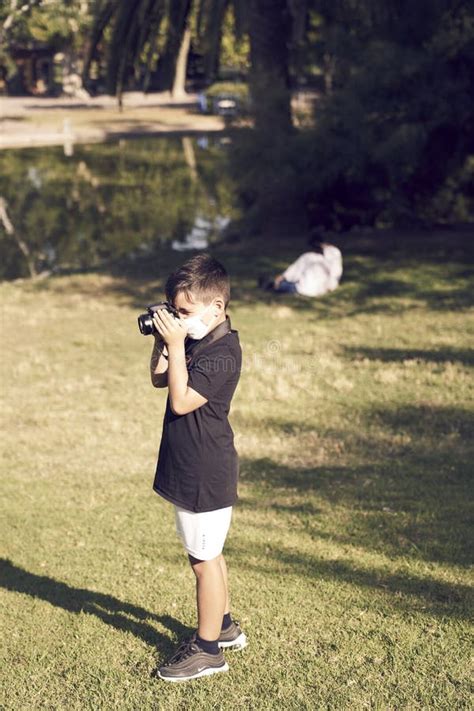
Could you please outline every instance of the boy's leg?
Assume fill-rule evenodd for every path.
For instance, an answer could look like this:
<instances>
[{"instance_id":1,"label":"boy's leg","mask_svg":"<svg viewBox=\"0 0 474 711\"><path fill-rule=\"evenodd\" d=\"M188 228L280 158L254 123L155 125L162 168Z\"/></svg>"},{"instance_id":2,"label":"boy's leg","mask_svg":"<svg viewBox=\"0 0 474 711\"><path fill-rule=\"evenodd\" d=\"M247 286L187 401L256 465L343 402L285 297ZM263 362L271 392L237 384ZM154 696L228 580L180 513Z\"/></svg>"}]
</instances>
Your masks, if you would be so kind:
<instances>
[{"instance_id":1,"label":"boy's leg","mask_svg":"<svg viewBox=\"0 0 474 711\"><path fill-rule=\"evenodd\" d=\"M213 641L219 638L227 602L227 590L221 563L221 555L209 560L198 560L189 555L189 559L196 578L197 606L198 616L198 636L204 640Z\"/></svg>"},{"instance_id":2,"label":"boy's leg","mask_svg":"<svg viewBox=\"0 0 474 711\"><path fill-rule=\"evenodd\" d=\"M227 564L222 553L220 556L220 562L222 574L223 576L226 593L226 602L224 611L224 615L230 613L230 599L229 592L228 577Z\"/></svg>"},{"instance_id":3,"label":"boy's leg","mask_svg":"<svg viewBox=\"0 0 474 711\"><path fill-rule=\"evenodd\" d=\"M157 673L160 678L170 681L184 681L225 671L229 669L218 643L226 599L225 587L219 557L209 560L202 561L194 558L188 554L196 579L198 618L199 623L198 632L181 644L171 658L157 669Z\"/></svg>"}]
</instances>

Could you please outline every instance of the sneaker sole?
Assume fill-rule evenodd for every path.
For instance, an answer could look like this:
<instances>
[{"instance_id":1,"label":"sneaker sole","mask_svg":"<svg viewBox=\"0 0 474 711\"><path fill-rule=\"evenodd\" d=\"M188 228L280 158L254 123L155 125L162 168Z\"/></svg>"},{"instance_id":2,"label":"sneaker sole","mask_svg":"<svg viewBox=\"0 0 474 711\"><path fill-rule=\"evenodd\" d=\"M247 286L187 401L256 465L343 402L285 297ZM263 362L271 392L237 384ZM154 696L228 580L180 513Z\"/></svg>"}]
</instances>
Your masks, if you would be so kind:
<instances>
[{"instance_id":1,"label":"sneaker sole","mask_svg":"<svg viewBox=\"0 0 474 711\"><path fill-rule=\"evenodd\" d=\"M171 677L162 675L158 669L157 674L159 678L166 681L175 682L182 682L206 676L212 675L216 673L229 671L229 667L226 662L223 666L219 667L209 667L193 675L188 676L184 677Z\"/></svg>"},{"instance_id":2,"label":"sneaker sole","mask_svg":"<svg viewBox=\"0 0 474 711\"><path fill-rule=\"evenodd\" d=\"M218 642L219 648L227 649L235 651L239 651L243 649L247 646L247 640L246 635L242 632L235 640Z\"/></svg>"}]
</instances>

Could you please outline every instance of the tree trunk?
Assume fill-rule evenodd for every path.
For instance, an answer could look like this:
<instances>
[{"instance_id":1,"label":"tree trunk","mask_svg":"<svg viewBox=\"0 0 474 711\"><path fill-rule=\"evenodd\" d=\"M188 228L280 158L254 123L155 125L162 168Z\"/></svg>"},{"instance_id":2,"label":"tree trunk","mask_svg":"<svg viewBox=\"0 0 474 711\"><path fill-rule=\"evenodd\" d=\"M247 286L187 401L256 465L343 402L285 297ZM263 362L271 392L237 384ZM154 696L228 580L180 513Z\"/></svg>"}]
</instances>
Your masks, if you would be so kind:
<instances>
[{"instance_id":1,"label":"tree trunk","mask_svg":"<svg viewBox=\"0 0 474 711\"><path fill-rule=\"evenodd\" d=\"M176 65L175 76L171 93L173 98L176 99L186 96L185 85L187 64L191 38L191 29L188 25L185 29Z\"/></svg>"},{"instance_id":2,"label":"tree trunk","mask_svg":"<svg viewBox=\"0 0 474 711\"><path fill-rule=\"evenodd\" d=\"M177 59L181 46L191 8L191 0L173 0L170 4L168 34L164 53L160 56L156 70L157 86L157 91L171 91L175 79Z\"/></svg>"},{"instance_id":3,"label":"tree trunk","mask_svg":"<svg viewBox=\"0 0 474 711\"><path fill-rule=\"evenodd\" d=\"M249 26L251 58L250 86L256 130L290 133L293 129L291 115L291 95L288 68L288 42L291 35L291 19L286 0L250 0L250 19Z\"/></svg>"},{"instance_id":4,"label":"tree trunk","mask_svg":"<svg viewBox=\"0 0 474 711\"><path fill-rule=\"evenodd\" d=\"M220 54L222 39L223 26L225 15L229 2L228 0L212 0L209 6L208 15L206 23L204 63L204 71L207 81L211 83L215 81L219 74L220 62Z\"/></svg>"}]
</instances>

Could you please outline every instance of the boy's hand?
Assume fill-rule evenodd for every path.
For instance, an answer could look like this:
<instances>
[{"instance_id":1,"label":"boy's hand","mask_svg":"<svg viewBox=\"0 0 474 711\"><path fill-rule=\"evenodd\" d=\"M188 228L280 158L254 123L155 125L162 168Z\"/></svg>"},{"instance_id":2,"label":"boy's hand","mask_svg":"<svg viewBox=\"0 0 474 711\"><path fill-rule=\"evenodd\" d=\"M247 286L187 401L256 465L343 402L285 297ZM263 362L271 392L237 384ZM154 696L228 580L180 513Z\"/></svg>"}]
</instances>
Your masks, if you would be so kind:
<instances>
[{"instance_id":1,"label":"boy's hand","mask_svg":"<svg viewBox=\"0 0 474 711\"><path fill-rule=\"evenodd\" d=\"M153 314L153 321L156 329L168 347L176 345L183 344L187 334L187 331L181 323L180 320L174 317L164 309L160 309Z\"/></svg>"}]
</instances>

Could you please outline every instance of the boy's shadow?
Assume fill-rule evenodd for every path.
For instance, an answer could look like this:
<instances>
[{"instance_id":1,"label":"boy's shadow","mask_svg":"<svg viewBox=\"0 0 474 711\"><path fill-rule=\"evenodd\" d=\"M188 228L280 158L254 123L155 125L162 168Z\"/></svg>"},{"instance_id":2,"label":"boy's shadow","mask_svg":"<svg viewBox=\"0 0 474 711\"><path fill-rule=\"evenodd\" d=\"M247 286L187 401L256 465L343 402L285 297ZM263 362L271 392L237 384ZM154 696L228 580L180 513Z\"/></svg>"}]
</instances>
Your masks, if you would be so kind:
<instances>
[{"instance_id":1,"label":"boy's shadow","mask_svg":"<svg viewBox=\"0 0 474 711\"><path fill-rule=\"evenodd\" d=\"M190 634L191 630L171 616L153 614L145 609L120 600L110 595L79 588L75 588L49 577L35 574L15 565L8 559L0 558L0 586L6 589L39 598L73 613L83 612L95 615L104 622L120 630L131 632L151 646L156 647L158 652L164 655L168 654L175 645L174 641L154 628L146 620L154 620L162 624L179 637Z\"/></svg>"}]
</instances>

